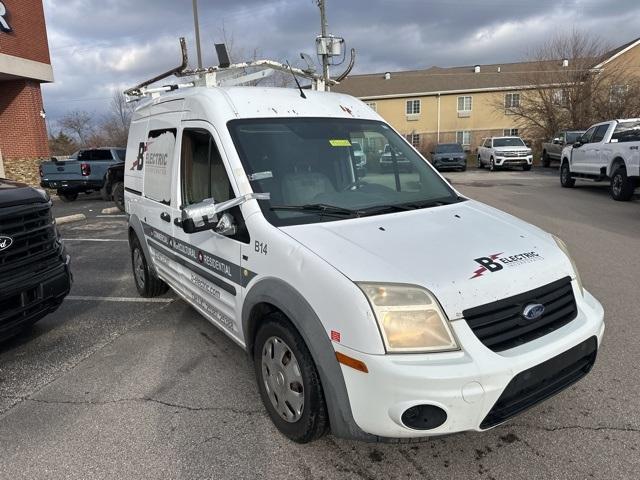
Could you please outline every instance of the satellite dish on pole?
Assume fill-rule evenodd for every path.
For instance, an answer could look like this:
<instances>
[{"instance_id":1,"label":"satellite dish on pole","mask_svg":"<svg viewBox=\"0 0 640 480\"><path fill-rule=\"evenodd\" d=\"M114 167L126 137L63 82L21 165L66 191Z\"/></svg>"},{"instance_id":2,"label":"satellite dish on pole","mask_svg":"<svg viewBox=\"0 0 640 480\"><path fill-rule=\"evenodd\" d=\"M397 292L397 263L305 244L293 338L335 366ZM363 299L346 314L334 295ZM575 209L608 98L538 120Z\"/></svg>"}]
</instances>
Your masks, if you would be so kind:
<instances>
[{"instance_id":1,"label":"satellite dish on pole","mask_svg":"<svg viewBox=\"0 0 640 480\"><path fill-rule=\"evenodd\" d=\"M316 66L314 61L312 57L309 55L305 53L300 53L300 57L304 60L307 66L308 67L304 70L311 73L316 72Z\"/></svg>"}]
</instances>

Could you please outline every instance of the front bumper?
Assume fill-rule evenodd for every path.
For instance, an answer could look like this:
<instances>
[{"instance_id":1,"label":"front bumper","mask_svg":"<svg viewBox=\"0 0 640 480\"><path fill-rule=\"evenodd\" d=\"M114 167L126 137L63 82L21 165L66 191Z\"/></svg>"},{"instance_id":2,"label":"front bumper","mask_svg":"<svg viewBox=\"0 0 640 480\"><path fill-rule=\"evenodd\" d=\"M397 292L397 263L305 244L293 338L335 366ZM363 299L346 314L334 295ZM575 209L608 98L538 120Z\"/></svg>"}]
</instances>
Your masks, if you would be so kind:
<instances>
[{"instance_id":1,"label":"front bumper","mask_svg":"<svg viewBox=\"0 0 640 480\"><path fill-rule=\"evenodd\" d=\"M432 164L435 168L439 169L452 168L462 168L466 167L466 159L453 159L451 160L434 160Z\"/></svg>"},{"instance_id":2,"label":"front bumper","mask_svg":"<svg viewBox=\"0 0 640 480\"><path fill-rule=\"evenodd\" d=\"M585 291L585 298L578 301L578 315L573 321L555 331L521 346L497 353L490 350L481 343L464 320L450 322L463 351L415 355L367 355L335 344L336 350L362 361L367 365L369 373L363 373L341 364L354 420L360 429L367 433L386 438L412 438L453 433L472 430L481 431L496 425L567 387L571 382L563 384L511 414L502 404L510 393L509 384L521 382L517 376L523 372L529 371L519 378L526 377L535 367L558 357L557 361L562 361L562 354L595 337L599 346L604 332L603 310L598 301ZM430 430L416 430L403 425L402 416L407 409L418 405L433 405L445 411L447 419L443 424ZM502 416L490 417L499 408Z\"/></svg>"},{"instance_id":3,"label":"front bumper","mask_svg":"<svg viewBox=\"0 0 640 480\"><path fill-rule=\"evenodd\" d=\"M533 161L533 155L521 157L495 157L495 166L510 166L514 165L518 166L527 165L532 165Z\"/></svg>"},{"instance_id":4,"label":"front bumper","mask_svg":"<svg viewBox=\"0 0 640 480\"><path fill-rule=\"evenodd\" d=\"M0 341L6 340L58 308L70 290L73 279L70 268L70 257L64 254L64 261L47 271L15 280L10 287L3 288L0 296Z\"/></svg>"}]
</instances>

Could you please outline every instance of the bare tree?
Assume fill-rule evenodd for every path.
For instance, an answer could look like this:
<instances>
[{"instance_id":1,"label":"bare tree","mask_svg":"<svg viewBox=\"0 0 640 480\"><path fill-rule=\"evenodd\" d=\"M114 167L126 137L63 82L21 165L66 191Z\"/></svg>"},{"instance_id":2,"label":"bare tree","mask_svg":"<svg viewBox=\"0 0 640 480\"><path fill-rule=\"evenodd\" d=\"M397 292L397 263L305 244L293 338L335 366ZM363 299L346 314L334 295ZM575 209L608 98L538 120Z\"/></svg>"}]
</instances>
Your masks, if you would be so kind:
<instances>
[{"instance_id":1,"label":"bare tree","mask_svg":"<svg viewBox=\"0 0 640 480\"><path fill-rule=\"evenodd\" d=\"M126 146L131 118L134 109L132 104L126 102L124 94L119 91L115 91L110 102L110 111L105 115L101 124L101 135L110 146Z\"/></svg>"},{"instance_id":2,"label":"bare tree","mask_svg":"<svg viewBox=\"0 0 640 480\"><path fill-rule=\"evenodd\" d=\"M611 55L611 49L600 39L574 30L567 34L555 36L528 55L527 71L520 73L521 83L530 87L519 91L519 102L505 103L503 98L496 100L495 108L512 114L529 138L550 138L558 131L564 129L583 129L599 121L624 116L638 111L637 91L637 81L623 63L610 63L599 69L594 68Z\"/></svg>"},{"instance_id":3,"label":"bare tree","mask_svg":"<svg viewBox=\"0 0 640 480\"><path fill-rule=\"evenodd\" d=\"M93 115L85 111L79 111L71 111L64 115L59 121L61 128L72 134L79 142L80 146L86 146L89 138L95 129L95 125Z\"/></svg>"}]
</instances>

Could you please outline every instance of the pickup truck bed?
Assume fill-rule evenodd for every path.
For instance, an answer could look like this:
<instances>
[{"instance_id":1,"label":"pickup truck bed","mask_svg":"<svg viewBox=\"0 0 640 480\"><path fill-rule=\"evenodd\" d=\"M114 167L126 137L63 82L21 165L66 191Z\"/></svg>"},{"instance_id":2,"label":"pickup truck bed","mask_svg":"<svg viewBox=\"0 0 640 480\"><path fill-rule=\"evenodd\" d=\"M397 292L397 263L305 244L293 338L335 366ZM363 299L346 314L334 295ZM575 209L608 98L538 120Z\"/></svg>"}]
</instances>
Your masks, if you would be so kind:
<instances>
[{"instance_id":1,"label":"pickup truck bed","mask_svg":"<svg viewBox=\"0 0 640 480\"><path fill-rule=\"evenodd\" d=\"M105 200L109 199L108 192L104 191L105 177L109 167L125 159L125 150L120 148L100 148L98 149L82 150L76 153L66 160L53 160L43 162L40 167L41 187L55 189L62 200L69 201L75 200L79 193L100 190Z\"/></svg>"}]
</instances>

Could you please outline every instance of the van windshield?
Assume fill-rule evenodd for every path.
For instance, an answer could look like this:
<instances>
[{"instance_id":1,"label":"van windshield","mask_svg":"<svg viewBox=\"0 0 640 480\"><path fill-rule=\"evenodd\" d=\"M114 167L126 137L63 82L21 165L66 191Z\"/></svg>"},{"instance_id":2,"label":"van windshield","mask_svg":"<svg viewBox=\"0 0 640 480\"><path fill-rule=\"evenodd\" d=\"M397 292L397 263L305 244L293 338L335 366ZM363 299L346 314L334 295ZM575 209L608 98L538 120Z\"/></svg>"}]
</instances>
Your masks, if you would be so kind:
<instances>
[{"instance_id":1,"label":"van windshield","mask_svg":"<svg viewBox=\"0 0 640 480\"><path fill-rule=\"evenodd\" d=\"M270 201L259 201L266 219L277 226L328 221L431 207L463 201L406 142L383 122L353 119L313 118L271 118L229 121L228 127L254 192L270 192ZM366 156L366 162L358 154L361 150Z\"/></svg>"}]
</instances>

